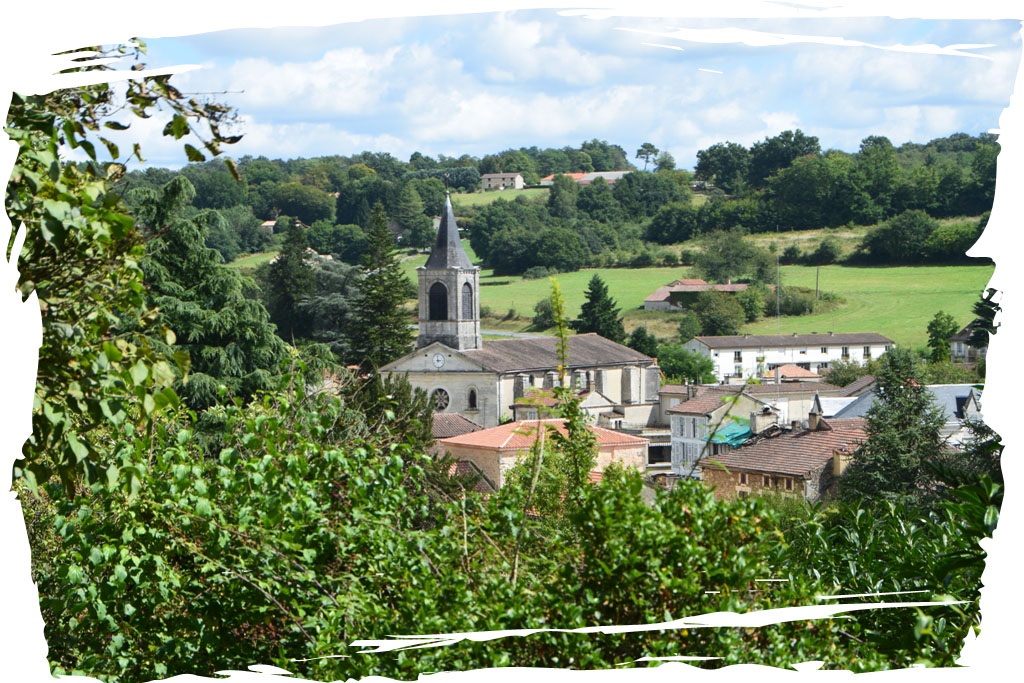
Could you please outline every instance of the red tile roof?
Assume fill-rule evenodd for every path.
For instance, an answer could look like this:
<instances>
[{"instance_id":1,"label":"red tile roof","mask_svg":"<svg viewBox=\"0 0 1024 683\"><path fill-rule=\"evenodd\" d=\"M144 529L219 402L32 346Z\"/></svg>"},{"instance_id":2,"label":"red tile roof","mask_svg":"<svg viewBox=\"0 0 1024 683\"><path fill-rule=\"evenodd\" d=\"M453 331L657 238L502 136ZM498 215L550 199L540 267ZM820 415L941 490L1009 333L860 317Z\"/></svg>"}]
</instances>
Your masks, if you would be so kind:
<instances>
[{"instance_id":1,"label":"red tile roof","mask_svg":"<svg viewBox=\"0 0 1024 683\"><path fill-rule=\"evenodd\" d=\"M832 420L832 430L814 431L783 431L775 436L762 439L724 454L701 460L697 464L705 468L735 470L787 475L806 478L813 471L830 462L835 452L851 452L867 438L863 428L854 427L850 424Z\"/></svg>"},{"instance_id":2,"label":"red tile roof","mask_svg":"<svg viewBox=\"0 0 1024 683\"><path fill-rule=\"evenodd\" d=\"M785 378L819 378L819 375L811 371L792 364L783 365L771 370L766 370L763 376L767 378L774 377L777 372L780 377Z\"/></svg>"},{"instance_id":3,"label":"red tile roof","mask_svg":"<svg viewBox=\"0 0 1024 683\"><path fill-rule=\"evenodd\" d=\"M717 386L702 386L698 387L696 396L681 402L665 411L672 414L705 415L709 414L722 405L726 397L730 395L736 395L740 393L742 386L732 386L721 385Z\"/></svg>"},{"instance_id":4,"label":"red tile roof","mask_svg":"<svg viewBox=\"0 0 1024 683\"><path fill-rule=\"evenodd\" d=\"M554 175L563 175L571 178L578 181L588 174L587 173L579 172L574 172L572 173L553 174L544 177L540 179L540 183L541 182L553 181Z\"/></svg>"},{"instance_id":5,"label":"red tile roof","mask_svg":"<svg viewBox=\"0 0 1024 683\"><path fill-rule=\"evenodd\" d=\"M512 451L530 449L537 437L538 420L520 420L495 427L440 440L439 442L446 446L463 446L503 451L508 449ZM588 429L595 435L599 447L641 445L648 443L647 439L622 433L588 424ZM545 419L538 421L544 425L552 427L565 434L564 419Z\"/></svg>"},{"instance_id":6,"label":"red tile roof","mask_svg":"<svg viewBox=\"0 0 1024 683\"><path fill-rule=\"evenodd\" d=\"M467 433L482 430L481 426L456 413L437 412L433 413L432 428L432 434L435 439L441 439L461 435Z\"/></svg>"}]
</instances>

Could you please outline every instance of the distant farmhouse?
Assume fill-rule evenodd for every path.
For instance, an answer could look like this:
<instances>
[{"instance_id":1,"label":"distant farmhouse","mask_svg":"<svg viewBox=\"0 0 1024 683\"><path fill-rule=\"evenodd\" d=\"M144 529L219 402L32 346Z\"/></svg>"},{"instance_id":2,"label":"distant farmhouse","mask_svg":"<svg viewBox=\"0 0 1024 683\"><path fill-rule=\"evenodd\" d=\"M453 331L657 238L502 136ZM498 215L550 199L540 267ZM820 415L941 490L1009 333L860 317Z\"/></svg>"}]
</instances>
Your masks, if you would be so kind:
<instances>
[{"instance_id":1,"label":"distant farmhouse","mask_svg":"<svg viewBox=\"0 0 1024 683\"><path fill-rule=\"evenodd\" d=\"M552 186L555 175L562 175L575 179L579 185L588 185L598 178L602 178L607 184L612 185L619 179L632 171L600 171L589 173L573 173L553 174L540 179L540 185L545 186Z\"/></svg>"},{"instance_id":2,"label":"distant farmhouse","mask_svg":"<svg viewBox=\"0 0 1024 683\"><path fill-rule=\"evenodd\" d=\"M888 351L895 342L879 333L828 333L824 334L758 335L698 336L685 343L683 348L711 359L717 379L722 382L750 377L759 377L779 366L792 365L818 373L828 369L830 363L840 360L857 362L862 365Z\"/></svg>"},{"instance_id":3,"label":"distant farmhouse","mask_svg":"<svg viewBox=\"0 0 1024 683\"><path fill-rule=\"evenodd\" d=\"M406 375L413 387L424 389L431 397L438 412L454 412L483 427L492 427L512 416L516 401L535 389L550 389L559 382L559 359L554 336L483 341L480 331L479 304L479 268L471 264L459 239L451 202L447 197L436 241L424 266L418 268L419 294L419 333L415 351L379 369L383 375ZM654 359L594 334L580 334L569 338L567 378L578 389L591 388L611 404L601 409L616 414L618 422L646 425L659 415L661 373Z\"/></svg>"},{"instance_id":4,"label":"distant farmhouse","mask_svg":"<svg viewBox=\"0 0 1024 683\"><path fill-rule=\"evenodd\" d=\"M702 292L711 290L734 293L747 289L749 285L741 283L735 284L711 284L702 279L691 278L687 279L678 279L657 289L644 300L643 306L644 310L680 310L693 304L698 294Z\"/></svg>"},{"instance_id":5,"label":"distant farmhouse","mask_svg":"<svg viewBox=\"0 0 1024 683\"><path fill-rule=\"evenodd\" d=\"M523 176L519 173L494 173L492 174L483 174L481 177L481 186L483 190L495 188L500 189L521 189L525 186Z\"/></svg>"}]
</instances>

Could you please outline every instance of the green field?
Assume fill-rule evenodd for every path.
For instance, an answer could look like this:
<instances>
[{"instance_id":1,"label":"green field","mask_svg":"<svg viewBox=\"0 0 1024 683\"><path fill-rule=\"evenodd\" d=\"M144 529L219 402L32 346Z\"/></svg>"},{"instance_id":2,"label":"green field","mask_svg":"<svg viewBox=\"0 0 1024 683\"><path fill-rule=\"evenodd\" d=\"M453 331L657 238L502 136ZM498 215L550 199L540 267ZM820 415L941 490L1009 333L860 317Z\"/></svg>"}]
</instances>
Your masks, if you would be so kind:
<instances>
[{"instance_id":1,"label":"green field","mask_svg":"<svg viewBox=\"0 0 1024 683\"><path fill-rule=\"evenodd\" d=\"M927 341L927 324L939 309L949 313L963 326L972 319L971 306L978 299L992 275L995 266L969 266L852 267L846 266L824 266L820 268L820 288L838 294L846 299L845 305L828 314L781 318L781 330L783 334L833 331L838 332L879 332L904 345L923 346ZM785 265L782 269L782 283L813 288L815 284L815 267ZM777 334L780 322L773 318L746 325L743 332L763 334Z\"/></svg>"},{"instance_id":2,"label":"green field","mask_svg":"<svg viewBox=\"0 0 1024 683\"><path fill-rule=\"evenodd\" d=\"M454 208L457 214L460 208L465 207L489 204L499 198L511 201L520 196L529 198L542 196L546 197L549 191L547 188L527 188L521 190L507 189L487 192L459 193L453 193L451 197Z\"/></svg>"},{"instance_id":3,"label":"green field","mask_svg":"<svg viewBox=\"0 0 1024 683\"><path fill-rule=\"evenodd\" d=\"M960 325L972 320L971 307L985 287L993 272L993 266L931 266L857 267L832 265L820 267L820 290L837 293L847 301L833 312L811 316L768 318L744 326L742 333L777 334L783 334L817 332L880 332L900 344L922 346L927 342L926 326L937 310L943 310L953 315ZM678 313L638 310L645 298L658 287L679 278L693 277L692 268L680 267L585 270L557 275L570 319L578 315L588 283L596 272L600 273L623 312L627 332L642 324L652 333L660 337L673 336L678 322ZM491 310L493 317L484 322L485 328L527 332L534 304L551 293L549 279L527 280L517 276L495 276L489 268L481 271L480 303ZM816 268L807 266L782 266L782 284L814 288ZM415 284L417 268L425 263L428 254L403 255L402 268ZM274 252L238 258L231 266L249 270L271 259ZM462 243L471 261L478 261L467 239ZM515 310L520 320L502 320L511 309Z\"/></svg>"},{"instance_id":4,"label":"green field","mask_svg":"<svg viewBox=\"0 0 1024 683\"><path fill-rule=\"evenodd\" d=\"M273 251L246 255L240 257L228 264L229 267L236 268L243 271L250 271L254 270L261 265L268 262L279 253L275 250Z\"/></svg>"}]
</instances>

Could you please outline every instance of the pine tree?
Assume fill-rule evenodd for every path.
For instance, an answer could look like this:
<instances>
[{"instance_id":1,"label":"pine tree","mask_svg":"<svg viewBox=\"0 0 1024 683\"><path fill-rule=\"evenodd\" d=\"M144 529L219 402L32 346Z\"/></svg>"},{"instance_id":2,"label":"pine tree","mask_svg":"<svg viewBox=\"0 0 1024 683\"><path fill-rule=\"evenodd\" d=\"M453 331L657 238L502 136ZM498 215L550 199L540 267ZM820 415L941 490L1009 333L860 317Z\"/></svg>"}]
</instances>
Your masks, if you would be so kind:
<instances>
[{"instance_id":1,"label":"pine tree","mask_svg":"<svg viewBox=\"0 0 1024 683\"><path fill-rule=\"evenodd\" d=\"M309 317L300 308L300 302L313 294L315 287L315 277L313 268L307 261L307 244L303 227L297 220L291 219L285 241L278 257L270 266L266 278L266 288L269 313L272 321L277 327L278 335L287 341L308 337L312 327Z\"/></svg>"},{"instance_id":2,"label":"pine tree","mask_svg":"<svg viewBox=\"0 0 1024 683\"><path fill-rule=\"evenodd\" d=\"M617 343L624 343L626 336L616 303L609 295L607 286L599 275L595 274L589 283L586 295L587 301L582 305L580 316L569 325L578 333L595 333Z\"/></svg>"},{"instance_id":3,"label":"pine tree","mask_svg":"<svg viewBox=\"0 0 1024 683\"><path fill-rule=\"evenodd\" d=\"M907 349L895 348L882 356L877 377L876 399L867 416L867 439L856 451L851 463L840 479L840 493L844 499L884 500L914 504L926 500L932 487L929 465L942 457L944 448L940 431L945 419L940 409L936 407L928 390L914 379L914 354Z\"/></svg>"},{"instance_id":4,"label":"pine tree","mask_svg":"<svg viewBox=\"0 0 1024 683\"><path fill-rule=\"evenodd\" d=\"M379 203L374 206L367 235L368 242L362 265L365 275L358 288L359 294L355 305L351 343L352 360L368 370L377 368L400 357L408 351L413 335L407 314L402 309L408 287L408 281L393 253L395 247L394 240L387 227L387 217L383 206Z\"/></svg>"},{"instance_id":5,"label":"pine tree","mask_svg":"<svg viewBox=\"0 0 1024 683\"><path fill-rule=\"evenodd\" d=\"M149 235L147 254L140 262L147 286L149 301L160 310L154 330L165 326L174 332L176 342L168 345L165 339L154 339L155 344L169 356L180 350L188 353L191 367L187 383L178 385L177 390L193 409L207 408L218 400L218 386L225 385L229 395L247 397L255 391L272 388L286 352L285 344L275 335L266 310L260 302L247 294L256 288L254 283L223 264L218 252L205 246L205 239L211 228L224 229L224 219L214 210L205 210L189 218L183 217L195 191L186 177L178 176L157 192L137 189L128 199L134 204L133 214Z\"/></svg>"}]
</instances>

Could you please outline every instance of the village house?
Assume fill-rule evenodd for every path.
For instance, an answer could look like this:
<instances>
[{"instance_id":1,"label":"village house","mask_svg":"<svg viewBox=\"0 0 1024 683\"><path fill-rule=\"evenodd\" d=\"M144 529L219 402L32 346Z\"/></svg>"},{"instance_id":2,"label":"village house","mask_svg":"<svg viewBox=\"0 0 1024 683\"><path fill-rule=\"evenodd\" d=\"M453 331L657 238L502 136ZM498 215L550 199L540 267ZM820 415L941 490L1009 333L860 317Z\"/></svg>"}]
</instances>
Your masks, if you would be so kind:
<instances>
[{"instance_id":1,"label":"village house","mask_svg":"<svg viewBox=\"0 0 1024 683\"><path fill-rule=\"evenodd\" d=\"M777 416L768 403L752 396L741 387L689 385L685 399L666 410L670 420L671 446L671 474L680 477L700 478L700 471L697 464L701 457L714 456L730 450L777 421Z\"/></svg>"},{"instance_id":2,"label":"village house","mask_svg":"<svg viewBox=\"0 0 1024 683\"><path fill-rule=\"evenodd\" d=\"M543 419L539 420L519 420L502 425L449 438L439 440L438 444L443 451L450 453L455 460L471 462L482 474L488 485L497 490L507 483L508 472L520 458L527 454L538 438L540 429L554 429L565 435L565 421L560 419ZM599 480L599 474L612 463L644 471L647 461L647 440L642 438L588 424L587 428L594 436L599 450L591 479Z\"/></svg>"},{"instance_id":3,"label":"village house","mask_svg":"<svg viewBox=\"0 0 1024 683\"><path fill-rule=\"evenodd\" d=\"M863 419L825 419L813 413L806 429L795 425L787 429L773 426L741 446L727 453L699 461L703 482L713 489L715 497L720 500L770 493L796 497L812 503L834 496L836 479L844 471L857 447L866 440L865 423Z\"/></svg>"},{"instance_id":4,"label":"village house","mask_svg":"<svg viewBox=\"0 0 1024 683\"><path fill-rule=\"evenodd\" d=\"M552 186L555 175L562 175L571 178L581 185L588 185L598 178L603 179L607 184L612 185L623 176L633 171L599 171L587 173L578 172L555 174L549 175L541 178L539 184L542 186Z\"/></svg>"},{"instance_id":5,"label":"village house","mask_svg":"<svg viewBox=\"0 0 1024 683\"><path fill-rule=\"evenodd\" d=\"M862 365L888 351L895 342L878 333L829 333L824 334L760 335L698 336L685 343L684 348L713 360L715 374L719 381L761 376L778 366L793 365L818 373L828 369L830 363L841 360L857 362Z\"/></svg>"},{"instance_id":6,"label":"village house","mask_svg":"<svg viewBox=\"0 0 1024 683\"><path fill-rule=\"evenodd\" d=\"M699 293L711 290L729 293L735 293L747 289L749 285L743 283L731 284L711 284L702 279L694 278L679 279L658 288L644 300L643 306L644 310L681 310L690 306L695 302Z\"/></svg>"},{"instance_id":7,"label":"village house","mask_svg":"<svg viewBox=\"0 0 1024 683\"><path fill-rule=\"evenodd\" d=\"M952 362L974 364L986 357L987 351L987 347L978 348L971 346L968 342L973 333L976 326L983 321L980 319L975 319L956 334L950 338L950 358Z\"/></svg>"},{"instance_id":8,"label":"village house","mask_svg":"<svg viewBox=\"0 0 1024 683\"><path fill-rule=\"evenodd\" d=\"M503 190L506 189L522 189L525 183L523 177L520 173L491 173L481 175L481 188L485 190L495 188Z\"/></svg>"},{"instance_id":9,"label":"village house","mask_svg":"<svg viewBox=\"0 0 1024 683\"><path fill-rule=\"evenodd\" d=\"M483 341L480 331L479 306L479 268L470 263L460 241L449 197L446 203L436 241L424 266L417 269L419 285L419 332L415 351L379 369L382 375L405 375L414 388L423 389L430 395L438 412L454 412L484 427L492 427L511 417L514 403L535 388L550 389L561 383L556 337L535 337ZM661 373L654 359L594 334L582 334L569 337L566 382L575 382L577 390L591 386L610 402L619 425L649 425L658 415Z\"/></svg>"}]
</instances>

